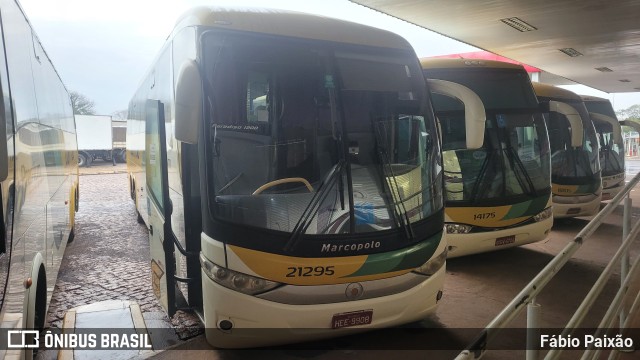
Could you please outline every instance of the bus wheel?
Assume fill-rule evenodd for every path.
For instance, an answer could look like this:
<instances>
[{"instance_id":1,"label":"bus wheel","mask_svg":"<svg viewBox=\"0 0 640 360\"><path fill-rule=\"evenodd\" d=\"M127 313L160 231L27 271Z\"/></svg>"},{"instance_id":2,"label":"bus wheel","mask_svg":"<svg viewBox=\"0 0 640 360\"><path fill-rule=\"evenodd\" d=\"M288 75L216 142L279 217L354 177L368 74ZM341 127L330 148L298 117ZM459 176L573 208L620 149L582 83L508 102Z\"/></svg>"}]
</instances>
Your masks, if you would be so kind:
<instances>
[{"instance_id":1,"label":"bus wheel","mask_svg":"<svg viewBox=\"0 0 640 360\"><path fill-rule=\"evenodd\" d=\"M67 243L72 243L75 237L75 224L71 229L69 235Z\"/></svg>"},{"instance_id":2,"label":"bus wheel","mask_svg":"<svg viewBox=\"0 0 640 360\"><path fill-rule=\"evenodd\" d=\"M38 282L36 290L36 299L34 319L34 328L40 331L44 329L46 314L46 305L47 293L46 274L44 269L45 268L41 266L39 271Z\"/></svg>"}]
</instances>

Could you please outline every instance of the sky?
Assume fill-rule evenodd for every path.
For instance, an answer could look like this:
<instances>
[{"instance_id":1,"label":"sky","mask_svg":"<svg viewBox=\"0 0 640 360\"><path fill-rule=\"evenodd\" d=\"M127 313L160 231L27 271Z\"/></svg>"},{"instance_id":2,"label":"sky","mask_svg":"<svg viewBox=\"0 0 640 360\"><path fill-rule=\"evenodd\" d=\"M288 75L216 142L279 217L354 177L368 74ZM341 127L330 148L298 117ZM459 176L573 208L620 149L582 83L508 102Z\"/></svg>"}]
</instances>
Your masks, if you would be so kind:
<instances>
[{"instance_id":1,"label":"sky","mask_svg":"<svg viewBox=\"0 0 640 360\"><path fill-rule=\"evenodd\" d=\"M40 40L69 91L77 91L94 102L96 113L109 115L125 109L136 88L170 33L178 17L192 7L203 5L255 7L267 7L307 12L344 19L392 31L404 37L411 43L419 57L469 52L479 50L471 46L408 23L344 0L303 1L296 0L110 0L19 0ZM603 97L611 100L616 110L625 109L640 102L640 93L624 94L609 94L583 86L569 86L568 89L583 94Z\"/></svg>"}]
</instances>

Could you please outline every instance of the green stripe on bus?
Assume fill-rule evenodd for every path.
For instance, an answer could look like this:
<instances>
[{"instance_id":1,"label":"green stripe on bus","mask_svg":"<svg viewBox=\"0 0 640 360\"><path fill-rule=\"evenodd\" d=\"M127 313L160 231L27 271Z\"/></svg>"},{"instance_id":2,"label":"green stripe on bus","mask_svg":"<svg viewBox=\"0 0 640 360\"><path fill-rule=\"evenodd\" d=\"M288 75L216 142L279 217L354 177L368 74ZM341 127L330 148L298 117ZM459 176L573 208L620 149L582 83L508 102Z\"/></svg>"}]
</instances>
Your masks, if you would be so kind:
<instances>
[{"instance_id":1,"label":"green stripe on bus","mask_svg":"<svg viewBox=\"0 0 640 360\"><path fill-rule=\"evenodd\" d=\"M503 220L516 218L526 216L533 216L539 213L546 208L548 202L549 196L543 196L535 199L512 205L512 206L508 213L504 216Z\"/></svg>"},{"instance_id":2,"label":"green stripe on bus","mask_svg":"<svg viewBox=\"0 0 640 360\"><path fill-rule=\"evenodd\" d=\"M355 272L346 277L364 276L369 275L397 271L416 268L424 264L435 252L442 239L442 231L428 239L411 247L389 252L379 254L369 255L364 264Z\"/></svg>"}]
</instances>

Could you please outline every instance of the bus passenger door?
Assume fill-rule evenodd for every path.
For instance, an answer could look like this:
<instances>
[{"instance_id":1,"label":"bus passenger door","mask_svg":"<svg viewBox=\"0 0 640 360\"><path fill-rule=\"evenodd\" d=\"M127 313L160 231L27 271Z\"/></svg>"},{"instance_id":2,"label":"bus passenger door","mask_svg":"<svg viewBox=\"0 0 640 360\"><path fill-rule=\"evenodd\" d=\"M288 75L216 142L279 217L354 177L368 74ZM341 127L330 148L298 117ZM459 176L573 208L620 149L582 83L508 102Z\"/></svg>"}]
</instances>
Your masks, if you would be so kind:
<instances>
[{"instance_id":1,"label":"bus passenger door","mask_svg":"<svg viewBox=\"0 0 640 360\"><path fill-rule=\"evenodd\" d=\"M173 234L171 228L171 221L172 205L169 198L167 166L167 157L164 112L164 106L159 100L147 100L145 107L145 135L146 165L147 203L149 218L149 235L151 258L151 274L153 291L162 306L171 317L176 312L175 296L175 267Z\"/></svg>"}]
</instances>

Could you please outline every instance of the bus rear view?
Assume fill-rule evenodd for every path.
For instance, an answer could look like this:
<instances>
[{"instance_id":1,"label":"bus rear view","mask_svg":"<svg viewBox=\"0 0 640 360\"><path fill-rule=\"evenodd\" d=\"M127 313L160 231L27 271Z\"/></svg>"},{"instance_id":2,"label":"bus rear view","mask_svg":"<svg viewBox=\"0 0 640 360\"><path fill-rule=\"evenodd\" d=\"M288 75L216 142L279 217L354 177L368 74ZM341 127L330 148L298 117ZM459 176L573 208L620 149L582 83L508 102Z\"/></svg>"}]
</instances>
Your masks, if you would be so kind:
<instances>
[{"instance_id":1,"label":"bus rear view","mask_svg":"<svg viewBox=\"0 0 640 360\"><path fill-rule=\"evenodd\" d=\"M599 211L602 192L602 184L599 157L599 146L594 126L582 100L579 96L570 91L549 85L538 83L533 83L534 89L540 103L547 115L546 121L549 134L551 153L552 175L552 192L553 212L554 218L560 218L595 215Z\"/></svg>"}]
</instances>

